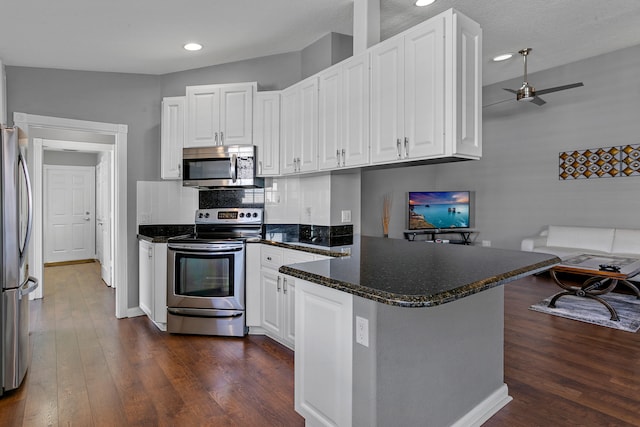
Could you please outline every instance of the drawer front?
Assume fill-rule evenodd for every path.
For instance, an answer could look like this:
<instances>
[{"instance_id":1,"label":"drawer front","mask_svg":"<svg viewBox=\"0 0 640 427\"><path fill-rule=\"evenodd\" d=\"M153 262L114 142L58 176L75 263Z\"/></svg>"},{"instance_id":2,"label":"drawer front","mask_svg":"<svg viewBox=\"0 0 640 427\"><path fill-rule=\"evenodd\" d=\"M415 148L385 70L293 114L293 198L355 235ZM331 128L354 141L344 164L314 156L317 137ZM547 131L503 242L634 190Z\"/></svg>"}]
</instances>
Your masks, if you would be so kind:
<instances>
[{"instance_id":1,"label":"drawer front","mask_svg":"<svg viewBox=\"0 0 640 427\"><path fill-rule=\"evenodd\" d=\"M263 245L261 251L261 266L277 270L281 266L283 265L283 249L274 247L268 246Z\"/></svg>"}]
</instances>

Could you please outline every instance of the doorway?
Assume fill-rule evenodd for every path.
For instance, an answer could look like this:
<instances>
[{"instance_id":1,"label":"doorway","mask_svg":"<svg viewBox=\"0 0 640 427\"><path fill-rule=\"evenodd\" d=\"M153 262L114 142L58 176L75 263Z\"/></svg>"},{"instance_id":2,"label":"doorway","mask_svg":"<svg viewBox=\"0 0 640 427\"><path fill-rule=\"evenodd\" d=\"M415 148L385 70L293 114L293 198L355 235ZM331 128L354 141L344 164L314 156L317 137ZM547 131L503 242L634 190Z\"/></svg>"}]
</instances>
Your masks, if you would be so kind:
<instances>
[{"instance_id":1,"label":"doorway","mask_svg":"<svg viewBox=\"0 0 640 427\"><path fill-rule=\"evenodd\" d=\"M96 246L96 170L95 166L77 166L44 164L43 168L44 210L43 218L44 222L44 264L96 259L97 255Z\"/></svg>"},{"instance_id":2,"label":"doorway","mask_svg":"<svg viewBox=\"0 0 640 427\"><path fill-rule=\"evenodd\" d=\"M42 298L45 285L43 253L43 189L42 185L44 140L55 141L59 149L81 149L85 151L111 151L113 185L111 210L113 214L111 232L113 244L110 249L113 261L112 283L116 290L115 315L119 318L129 317L128 300L127 259L127 135L128 125L85 121L19 113L14 113L14 124L21 130L20 142L27 146L27 163L32 174L34 210L34 223L31 243L28 250L28 256L30 267L30 274L40 279L41 286L34 293L35 298ZM137 315L137 311L134 307L131 315Z\"/></svg>"}]
</instances>

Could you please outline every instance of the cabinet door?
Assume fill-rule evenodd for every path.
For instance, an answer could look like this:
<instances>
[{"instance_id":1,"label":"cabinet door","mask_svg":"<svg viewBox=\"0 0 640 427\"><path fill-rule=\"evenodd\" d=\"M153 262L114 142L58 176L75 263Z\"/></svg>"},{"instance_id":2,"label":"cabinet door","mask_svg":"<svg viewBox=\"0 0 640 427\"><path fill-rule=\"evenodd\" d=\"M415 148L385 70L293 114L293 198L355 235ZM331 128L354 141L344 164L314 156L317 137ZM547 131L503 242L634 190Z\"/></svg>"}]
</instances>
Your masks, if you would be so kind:
<instances>
[{"instance_id":1,"label":"cabinet door","mask_svg":"<svg viewBox=\"0 0 640 427\"><path fill-rule=\"evenodd\" d=\"M284 317L283 319L282 336L284 343L293 349L295 349L295 289L296 291L295 283L295 279L289 276L282 276L283 286L283 313Z\"/></svg>"},{"instance_id":2,"label":"cabinet door","mask_svg":"<svg viewBox=\"0 0 640 427\"><path fill-rule=\"evenodd\" d=\"M447 138L453 146L453 153L474 158L480 158L482 154L482 43L482 31L479 24L460 14L456 14L452 17L458 22L452 26L458 33L453 35L454 41L448 45L455 50L454 56L456 65L454 73L455 79L455 90L451 100L453 113L456 118L455 125Z\"/></svg>"},{"instance_id":3,"label":"cabinet door","mask_svg":"<svg viewBox=\"0 0 640 427\"><path fill-rule=\"evenodd\" d=\"M298 170L302 172L315 171L318 166L317 150L318 144L318 81L316 76L303 81L299 86L300 96L300 118L299 122L300 130L300 150Z\"/></svg>"},{"instance_id":4,"label":"cabinet door","mask_svg":"<svg viewBox=\"0 0 640 427\"><path fill-rule=\"evenodd\" d=\"M344 152L342 166L350 166L365 165L369 163L370 141L369 135L370 91L369 53L366 52L344 62L342 66L342 119L342 141Z\"/></svg>"},{"instance_id":5,"label":"cabinet door","mask_svg":"<svg viewBox=\"0 0 640 427\"><path fill-rule=\"evenodd\" d=\"M185 142L185 147L189 147L212 146L219 145L220 117L220 85L205 85L201 86L189 86L186 88L187 108L187 138Z\"/></svg>"},{"instance_id":6,"label":"cabinet door","mask_svg":"<svg viewBox=\"0 0 640 427\"><path fill-rule=\"evenodd\" d=\"M143 312L152 318L153 314L152 309L153 305L152 301L153 297L152 290L152 284L154 279L153 274L153 245L147 241L139 240L139 305Z\"/></svg>"},{"instance_id":7,"label":"cabinet door","mask_svg":"<svg viewBox=\"0 0 640 427\"><path fill-rule=\"evenodd\" d=\"M253 119L252 115L253 111L253 95L255 84L240 84L236 85L222 85L220 91L220 144L224 145L245 144L249 145L253 143L252 138Z\"/></svg>"},{"instance_id":8,"label":"cabinet door","mask_svg":"<svg viewBox=\"0 0 640 427\"><path fill-rule=\"evenodd\" d=\"M353 312L351 294L301 280L296 280L296 315L295 376L295 410L305 418L307 425L321 425L352 426L352 395L353 376L352 372L353 334L352 320Z\"/></svg>"},{"instance_id":9,"label":"cabinet door","mask_svg":"<svg viewBox=\"0 0 640 427\"><path fill-rule=\"evenodd\" d=\"M258 175L263 176L278 176L280 171L280 92L257 92L254 104L254 118L253 139L254 143L257 147L258 167Z\"/></svg>"},{"instance_id":10,"label":"cabinet door","mask_svg":"<svg viewBox=\"0 0 640 427\"><path fill-rule=\"evenodd\" d=\"M282 291L282 278L276 272L263 269L261 273L261 284L262 306L261 305L262 326L266 331L271 333L276 336L282 336Z\"/></svg>"},{"instance_id":11,"label":"cabinet door","mask_svg":"<svg viewBox=\"0 0 640 427\"><path fill-rule=\"evenodd\" d=\"M400 37L385 41L371 49L371 163L384 163L401 159L402 153L401 146L404 136L404 74L403 70L404 64L404 39Z\"/></svg>"},{"instance_id":12,"label":"cabinet door","mask_svg":"<svg viewBox=\"0 0 640 427\"><path fill-rule=\"evenodd\" d=\"M280 144L281 158L280 165L282 174L286 174L295 173L297 168L297 158L299 155L299 145L300 141L299 126L299 93L296 86L294 86L282 91L281 104L281 146Z\"/></svg>"},{"instance_id":13,"label":"cabinet door","mask_svg":"<svg viewBox=\"0 0 640 427\"><path fill-rule=\"evenodd\" d=\"M166 324L167 320L167 243L153 243L153 268L152 289L153 314L152 319L156 324Z\"/></svg>"},{"instance_id":14,"label":"cabinet door","mask_svg":"<svg viewBox=\"0 0 640 427\"><path fill-rule=\"evenodd\" d=\"M444 126L445 108L444 98L445 84L445 58L444 17L439 17L427 21L405 35L405 56L404 67L405 79L404 98L405 102L404 115L404 125L405 133L402 146L403 158L412 159L433 156L440 156L445 154Z\"/></svg>"},{"instance_id":15,"label":"cabinet door","mask_svg":"<svg viewBox=\"0 0 640 427\"><path fill-rule=\"evenodd\" d=\"M261 244L257 243L247 243L246 248L246 270L245 299L246 309L245 313L246 317L246 326L251 327L261 327L261 271L260 267L261 259Z\"/></svg>"},{"instance_id":16,"label":"cabinet door","mask_svg":"<svg viewBox=\"0 0 640 427\"><path fill-rule=\"evenodd\" d=\"M185 132L185 96L179 97L167 97L163 99L162 104L161 139L161 177L164 179L181 179L182 155L182 151L184 146Z\"/></svg>"},{"instance_id":17,"label":"cabinet door","mask_svg":"<svg viewBox=\"0 0 640 427\"><path fill-rule=\"evenodd\" d=\"M319 159L318 168L322 170L330 169L334 169L341 166L343 144L341 131L343 91L341 81L341 66L335 66L319 74L318 111L319 122L318 137L318 157Z\"/></svg>"}]
</instances>

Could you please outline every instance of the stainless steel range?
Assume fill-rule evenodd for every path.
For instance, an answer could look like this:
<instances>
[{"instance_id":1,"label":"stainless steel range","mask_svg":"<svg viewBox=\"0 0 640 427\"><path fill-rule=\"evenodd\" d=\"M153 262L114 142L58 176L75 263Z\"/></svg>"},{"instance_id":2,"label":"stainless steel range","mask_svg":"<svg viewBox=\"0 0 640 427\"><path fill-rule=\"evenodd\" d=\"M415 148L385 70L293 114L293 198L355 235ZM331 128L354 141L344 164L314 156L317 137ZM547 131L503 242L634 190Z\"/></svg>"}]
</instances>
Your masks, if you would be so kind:
<instances>
[{"instance_id":1,"label":"stainless steel range","mask_svg":"<svg viewBox=\"0 0 640 427\"><path fill-rule=\"evenodd\" d=\"M263 216L263 208L217 208L196 210L195 227L195 234L191 236L172 238L168 240L168 288L167 303L168 307L167 330L172 333L231 336L244 336L247 331L245 317L245 249L247 241L261 239Z\"/></svg>"}]
</instances>

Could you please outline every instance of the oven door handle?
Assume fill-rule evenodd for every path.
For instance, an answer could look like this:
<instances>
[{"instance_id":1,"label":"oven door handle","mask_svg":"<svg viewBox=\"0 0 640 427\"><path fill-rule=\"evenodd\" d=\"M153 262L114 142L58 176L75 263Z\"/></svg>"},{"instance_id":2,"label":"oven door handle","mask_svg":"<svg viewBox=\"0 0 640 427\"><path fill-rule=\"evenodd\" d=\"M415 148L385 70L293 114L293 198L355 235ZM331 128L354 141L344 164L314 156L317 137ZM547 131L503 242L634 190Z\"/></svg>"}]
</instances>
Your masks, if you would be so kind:
<instances>
[{"instance_id":1,"label":"oven door handle","mask_svg":"<svg viewBox=\"0 0 640 427\"><path fill-rule=\"evenodd\" d=\"M190 317L224 318L228 318L239 317L243 315L245 311L235 310L228 310L206 309L182 308L168 307L168 312L172 314L181 316Z\"/></svg>"},{"instance_id":2,"label":"oven door handle","mask_svg":"<svg viewBox=\"0 0 640 427\"><path fill-rule=\"evenodd\" d=\"M191 245L172 245L167 248L175 253L181 253L188 254L186 253L219 254L240 252L244 250L244 246L232 247L228 245L224 247L208 247L201 244L195 244Z\"/></svg>"}]
</instances>

